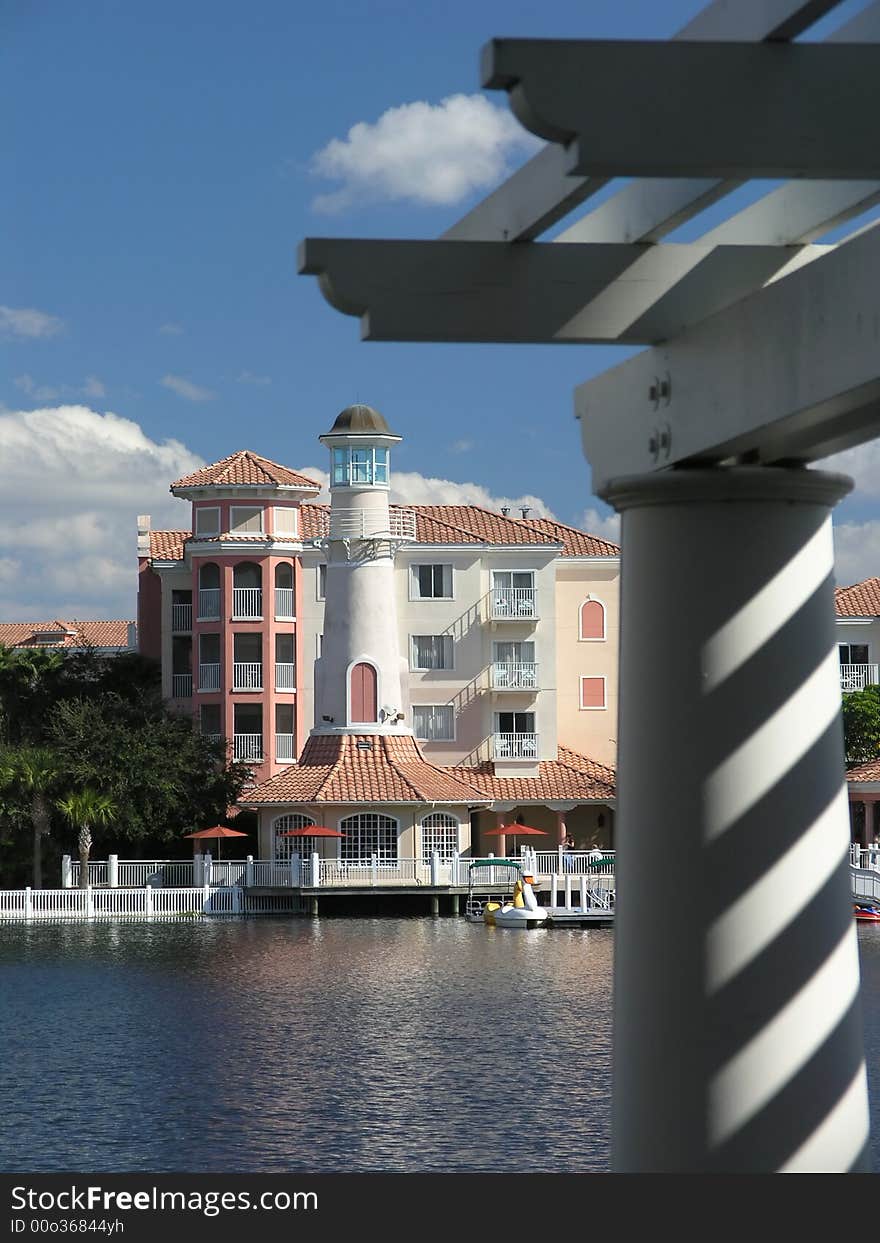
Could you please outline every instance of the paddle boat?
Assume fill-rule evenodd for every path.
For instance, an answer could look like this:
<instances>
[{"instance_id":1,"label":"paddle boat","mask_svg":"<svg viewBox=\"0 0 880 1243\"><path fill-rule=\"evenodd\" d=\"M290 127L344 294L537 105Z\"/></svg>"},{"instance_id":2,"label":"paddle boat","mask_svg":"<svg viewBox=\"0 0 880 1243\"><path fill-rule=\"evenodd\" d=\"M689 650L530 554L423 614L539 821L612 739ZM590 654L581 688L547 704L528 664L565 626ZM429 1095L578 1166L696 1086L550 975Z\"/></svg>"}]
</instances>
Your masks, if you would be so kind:
<instances>
[{"instance_id":1,"label":"paddle boat","mask_svg":"<svg viewBox=\"0 0 880 1243\"><path fill-rule=\"evenodd\" d=\"M854 903L854 916L857 921L868 922L876 922L880 923L880 908L868 902Z\"/></svg>"},{"instance_id":2,"label":"paddle boat","mask_svg":"<svg viewBox=\"0 0 880 1243\"><path fill-rule=\"evenodd\" d=\"M466 916L469 921L500 927L537 927L546 920L547 910L539 906L533 889L534 879L532 875L524 872L521 864L515 860L491 857L472 861L469 867L469 893L466 908Z\"/></svg>"},{"instance_id":3,"label":"paddle boat","mask_svg":"<svg viewBox=\"0 0 880 1243\"><path fill-rule=\"evenodd\" d=\"M535 927L547 919L547 910L539 906L532 887L534 877L524 872L515 882L512 899L509 903L502 904L490 901L484 906L483 919L486 924L502 927Z\"/></svg>"}]
</instances>

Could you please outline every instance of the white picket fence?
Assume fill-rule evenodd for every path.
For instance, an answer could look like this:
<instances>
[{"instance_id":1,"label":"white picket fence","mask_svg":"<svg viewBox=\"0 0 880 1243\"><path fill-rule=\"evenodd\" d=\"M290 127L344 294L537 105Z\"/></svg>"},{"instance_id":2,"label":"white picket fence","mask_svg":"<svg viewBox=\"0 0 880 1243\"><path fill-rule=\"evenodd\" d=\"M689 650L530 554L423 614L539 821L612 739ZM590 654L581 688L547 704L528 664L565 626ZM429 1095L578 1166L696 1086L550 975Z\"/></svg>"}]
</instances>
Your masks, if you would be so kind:
<instances>
[{"instance_id":1,"label":"white picket fence","mask_svg":"<svg viewBox=\"0 0 880 1243\"><path fill-rule=\"evenodd\" d=\"M219 888L202 887L164 888L145 886L141 888L93 888L0 890L0 921L81 920L140 920L198 918L205 916L235 916L301 912L299 896L293 894L276 897L251 895L239 886Z\"/></svg>"}]
</instances>

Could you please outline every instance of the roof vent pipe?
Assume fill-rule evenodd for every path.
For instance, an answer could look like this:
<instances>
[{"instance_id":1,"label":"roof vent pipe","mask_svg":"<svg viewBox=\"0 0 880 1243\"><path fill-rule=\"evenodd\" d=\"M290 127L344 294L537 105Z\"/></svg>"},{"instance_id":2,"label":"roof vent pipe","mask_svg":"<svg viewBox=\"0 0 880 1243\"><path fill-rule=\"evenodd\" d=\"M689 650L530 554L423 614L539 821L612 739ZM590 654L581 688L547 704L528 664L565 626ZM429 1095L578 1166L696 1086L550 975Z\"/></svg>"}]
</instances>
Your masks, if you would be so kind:
<instances>
[{"instance_id":1,"label":"roof vent pipe","mask_svg":"<svg viewBox=\"0 0 880 1243\"><path fill-rule=\"evenodd\" d=\"M501 513L504 517L508 517L510 512L510 506L501 506Z\"/></svg>"},{"instance_id":2,"label":"roof vent pipe","mask_svg":"<svg viewBox=\"0 0 880 1243\"><path fill-rule=\"evenodd\" d=\"M526 519L530 511L530 506L521 506L521 514L523 519Z\"/></svg>"}]
</instances>

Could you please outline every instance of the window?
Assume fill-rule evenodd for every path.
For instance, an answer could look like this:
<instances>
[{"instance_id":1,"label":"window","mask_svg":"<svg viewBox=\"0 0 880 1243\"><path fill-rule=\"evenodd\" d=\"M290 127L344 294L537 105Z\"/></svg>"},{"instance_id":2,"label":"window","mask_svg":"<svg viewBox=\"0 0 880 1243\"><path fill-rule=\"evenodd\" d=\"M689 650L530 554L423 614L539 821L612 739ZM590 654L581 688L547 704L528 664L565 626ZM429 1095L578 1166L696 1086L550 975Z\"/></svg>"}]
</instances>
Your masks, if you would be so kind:
<instances>
[{"instance_id":1,"label":"window","mask_svg":"<svg viewBox=\"0 0 880 1243\"><path fill-rule=\"evenodd\" d=\"M219 507L195 507L195 535L212 536L219 534L220 518Z\"/></svg>"},{"instance_id":2,"label":"window","mask_svg":"<svg viewBox=\"0 0 880 1243\"><path fill-rule=\"evenodd\" d=\"M261 507L243 506L232 506L230 510L230 531L239 533L250 532L262 532L263 528L262 522L263 512Z\"/></svg>"},{"instance_id":3,"label":"window","mask_svg":"<svg viewBox=\"0 0 880 1243\"><path fill-rule=\"evenodd\" d=\"M533 571L493 571L492 614L494 618L524 618L537 617L536 596Z\"/></svg>"},{"instance_id":4,"label":"window","mask_svg":"<svg viewBox=\"0 0 880 1243\"><path fill-rule=\"evenodd\" d=\"M297 535L297 512L295 508L291 507L275 507L274 516L274 527L276 534L282 534Z\"/></svg>"},{"instance_id":5,"label":"window","mask_svg":"<svg viewBox=\"0 0 880 1243\"><path fill-rule=\"evenodd\" d=\"M606 708L605 681L605 676L581 676L580 681L580 710L597 710Z\"/></svg>"},{"instance_id":6,"label":"window","mask_svg":"<svg viewBox=\"0 0 880 1243\"><path fill-rule=\"evenodd\" d=\"M840 664L867 664L869 661L869 650L868 645L858 644L838 644L839 656Z\"/></svg>"},{"instance_id":7,"label":"window","mask_svg":"<svg viewBox=\"0 0 880 1243\"><path fill-rule=\"evenodd\" d=\"M334 448L332 452L332 486L388 486L389 453L387 448L362 447L364 448Z\"/></svg>"},{"instance_id":8,"label":"window","mask_svg":"<svg viewBox=\"0 0 880 1243\"><path fill-rule=\"evenodd\" d=\"M459 822L448 813L431 813L421 821L422 837L422 856L425 861L430 861L431 856L436 850L442 863L451 861L453 854L459 850Z\"/></svg>"},{"instance_id":9,"label":"window","mask_svg":"<svg viewBox=\"0 0 880 1243\"><path fill-rule=\"evenodd\" d=\"M600 641L605 639L605 608L601 601L589 597L581 606L579 617L579 640L584 641Z\"/></svg>"},{"instance_id":10,"label":"window","mask_svg":"<svg viewBox=\"0 0 880 1243\"><path fill-rule=\"evenodd\" d=\"M398 821L390 816L376 813L362 813L342 820L339 829L347 835L340 840L341 860L369 864L373 855L377 855L380 865L396 867L398 859Z\"/></svg>"},{"instance_id":11,"label":"window","mask_svg":"<svg viewBox=\"0 0 880 1243\"><path fill-rule=\"evenodd\" d=\"M317 571L317 599L324 599L326 592L326 582L327 568L326 563L318 564Z\"/></svg>"},{"instance_id":12,"label":"window","mask_svg":"<svg viewBox=\"0 0 880 1243\"><path fill-rule=\"evenodd\" d=\"M299 812L278 817L273 824L273 858L276 863L288 864L293 852L299 853L301 858L306 858L316 851L316 838L312 836L284 836L287 830L299 830L313 826L316 822L310 817Z\"/></svg>"},{"instance_id":13,"label":"window","mask_svg":"<svg viewBox=\"0 0 880 1243\"><path fill-rule=\"evenodd\" d=\"M415 734L417 738L428 741L454 741L454 716L453 705L448 705L421 705L413 706L413 725Z\"/></svg>"},{"instance_id":14,"label":"window","mask_svg":"<svg viewBox=\"0 0 880 1243\"><path fill-rule=\"evenodd\" d=\"M453 641L451 635L413 635L412 640L412 667L418 670L453 669Z\"/></svg>"},{"instance_id":15,"label":"window","mask_svg":"<svg viewBox=\"0 0 880 1243\"><path fill-rule=\"evenodd\" d=\"M535 714L531 712L498 712L496 716L496 732L504 734L535 734Z\"/></svg>"},{"instance_id":16,"label":"window","mask_svg":"<svg viewBox=\"0 0 880 1243\"><path fill-rule=\"evenodd\" d=\"M416 564L411 567L411 599L431 599L436 598L451 599L453 595L452 584L452 564Z\"/></svg>"},{"instance_id":17,"label":"window","mask_svg":"<svg viewBox=\"0 0 880 1243\"><path fill-rule=\"evenodd\" d=\"M200 708L200 731L202 735L219 739L221 735L221 706L217 704L202 704Z\"/></svg>"}]
</instances>

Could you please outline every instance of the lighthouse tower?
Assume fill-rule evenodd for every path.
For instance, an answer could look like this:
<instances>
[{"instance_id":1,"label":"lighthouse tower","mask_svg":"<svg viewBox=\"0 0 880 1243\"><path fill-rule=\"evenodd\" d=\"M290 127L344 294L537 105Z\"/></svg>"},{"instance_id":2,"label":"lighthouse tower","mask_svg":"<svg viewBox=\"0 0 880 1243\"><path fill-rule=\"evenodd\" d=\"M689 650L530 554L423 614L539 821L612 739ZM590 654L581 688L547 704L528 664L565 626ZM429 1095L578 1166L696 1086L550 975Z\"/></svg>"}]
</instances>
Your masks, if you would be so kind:
<instances>
[{"instance_id":1,"label":"lighthouse tower","mask_svg":"<svg viewBox=\"0 0 880 1243\"><path fill-rule=\"evenodd\" d=\"M315 666L315 733L382 733L411 734L407 666L399 651L394 560L398 546L415 538L414 513L389 507L390 448L401 441L378 411L358 403L341 411L330 431L319 438L330 451L330 514L324 542L327 554L323 651Z\"/></svg>"}]
</instances>

